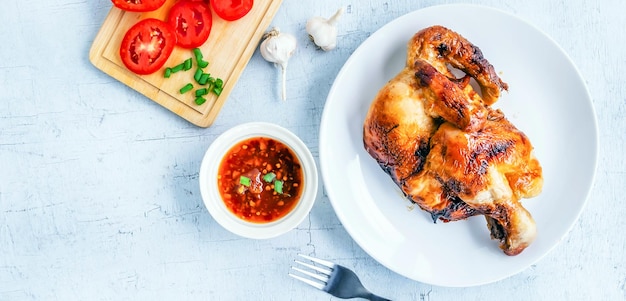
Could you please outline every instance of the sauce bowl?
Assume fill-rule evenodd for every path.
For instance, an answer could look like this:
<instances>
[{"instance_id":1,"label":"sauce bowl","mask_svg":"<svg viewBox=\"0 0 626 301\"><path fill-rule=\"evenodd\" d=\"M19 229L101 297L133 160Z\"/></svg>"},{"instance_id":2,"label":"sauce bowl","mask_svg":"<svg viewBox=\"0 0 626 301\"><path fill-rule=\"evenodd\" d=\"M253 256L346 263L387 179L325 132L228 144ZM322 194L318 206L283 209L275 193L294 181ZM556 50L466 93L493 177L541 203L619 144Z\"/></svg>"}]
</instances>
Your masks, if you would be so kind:
<instances>
[{"instance_id":1,"label":"sauce bowl","mask_svg":"<svg viewBox=\"0 0 626 301\"><path fill-rule=\"evenodd\" d=\"M268 239L284 234L299 225L309 213L316 199L318 187L318 176L316 164L308 148L297 136L288 130L275 124L263 122L250 122L233 127L222 134L210 145L202 160L199 175L200 192L204 203L211 216L225 229L239 236L255 239ZM286 145L297 157L300 162L303 178L300 197L295 206L283 217L273 221L265 223L249 222L233 214L227 207L219 191L218 182L219 167L222 161L231 148L240 142L257 137L263 137L279 141Z\"/></svg>"}]
</instances>

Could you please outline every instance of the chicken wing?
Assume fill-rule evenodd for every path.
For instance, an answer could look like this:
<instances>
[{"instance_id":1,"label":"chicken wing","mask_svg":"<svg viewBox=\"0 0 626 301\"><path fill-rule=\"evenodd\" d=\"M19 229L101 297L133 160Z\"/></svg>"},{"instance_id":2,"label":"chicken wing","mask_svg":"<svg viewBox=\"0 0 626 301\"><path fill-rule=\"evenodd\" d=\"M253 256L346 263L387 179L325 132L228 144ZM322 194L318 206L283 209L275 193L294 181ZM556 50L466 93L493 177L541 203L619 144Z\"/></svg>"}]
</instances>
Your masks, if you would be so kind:
<instances>
[{"instance_id":1,"label":"chicken wing","mask_svg":"<svg viewBox=\"0 0 626 301\"><path fill-rule=\"evenodd\" d=\"M499 98L501 90L507 90L509 86L498 77L493 66L485 58L481 50L459 34L442 26L435 25L424 29L416 33L408 43L407 56L407 66L411 66L418 58L427 61L441 73L450 79L454 77L447 65L450 65L463 71L467 74L475 78L480 86L484 102L488 105L495 103Z\"/></svg>"}]
</instances>

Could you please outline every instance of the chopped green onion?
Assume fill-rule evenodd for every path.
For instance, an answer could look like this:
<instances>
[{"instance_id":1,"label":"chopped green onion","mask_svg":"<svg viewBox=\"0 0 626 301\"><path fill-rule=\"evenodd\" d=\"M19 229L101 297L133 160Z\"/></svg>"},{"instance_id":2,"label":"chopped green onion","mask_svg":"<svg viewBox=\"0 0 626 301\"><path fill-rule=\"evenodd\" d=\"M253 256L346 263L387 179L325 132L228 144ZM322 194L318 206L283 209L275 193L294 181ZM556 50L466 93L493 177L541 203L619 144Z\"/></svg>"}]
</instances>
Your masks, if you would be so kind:
<instances>
[{"instance_id":1,"label":"chopped green onion","mask_svg":"<svg viewBox=\"0 0 626 301\"><path fill-rule=\"evenodd\" d=\"M188 83L179 90L181 94L183 94L193 89L193 85L190 83Z\"/></svg>"},{"instance_id":2,"label":"chopped green onion","mask_svg":"<svg viewBox=\"0 0 626 301\"><path fill-rule=\"evenodd\" d=\"M195 81L199 83L201 77L203 73L203 70L199 68L197 69L196 70L194 76Z\"/></svg>"},{"instance_id":3,"label":"chopped green onion","mask_svg":"<svg viewBox=\"0 0 626 301\"><path fill-rule=\"evenodd\" d=\"M208 62L203 60L203 56L200 50L200 49L197 48L193 49L197 64L200 68L205 68L207 67L209 63Z\"/></svg>"},{"instance_id":4,"label":"chopped green onion","mask_svg":"<svg viewBox=\"0 0 626 301\"><path fill-rule=\"evenodd\" d=\"M269 173L268 173L263 176L263 180L268 183L270 183L276 178L276 174L272 172L271 172Z\"/></svg>"},{"instance_id":5,"label":"chopped green onion","mask_svg":"<svg viewBox=\"0 0 626 301\"><path fill-rule=\"evenodd\" d=\"M200 88L202 89L197 89L195 92L195 96L198 97L203 96L208 94L208 90L205 88Z\"/></svg>"},{"instance_id":6,"label":"chopped green onion","mask_svg":"<svg viewBox=\"0 0 626 301\"><path fill-rule=\"evenodd\" d=\"M243 186L249 187L251 184L251 179L247 177L243 176L240 176L240 184L245 185Z\"/></svg>"},{"instance_id":7,"label":"chopped green onion","mask_svg":"<svg viewBox=\"0 0 626 301\"><path fill-rule=\"evenodd\" d=\"M208 62L203 60L198 60L200 61L197 61L198 66L202 68L206 68L209 64Z\"/></svg>"},{"instance_id":8,"label":"chopped green onion","mask_svg":"<svg viewBox=\"0 0 626 301\"><path fill-rule=\"evenodd\" d=\"M223 86L223 80L219 78L217 78L216 80L215 78L215 83L214 83L216 87L222 88Z\"/></svg>"},{"instance_id":9,"label":"chopped green onion","mask_svg":"<svg viewBox=\"0 0 626 301\"><path fill-rule=\"evenodd\" d=\"M207 85L206 88L197 89L195 92L195 97L194 101L198 106L203 104L207 101L203 96L213 93L218 96L223 92L224 81L222 79L211 77L211 74L204 72L203 68L206 68L209 64L209 62L204 60L202 52L198 47L193 49L194 58L188 58L181 63L172 67L166 67L163 74L164 78L170 78L172 74L181 71L187 71L193 68L193 59L195 58L197 68L195 69L194 80L201 85ZM188 92L194 88L192 83L189 83L179 89L181 94Z\"/></svg>"},{"instance_id":10,"label":"chopped green onion","mask_svg":"<svg viewBox=\"0 0 626 301\"><path fill-rule=\"evenodd\" d=\"M209 63L208 62L203 60L203 56L200 49L198 48L194 48L193 51L196 59L197 65L201 68L205 68L207 67Z\"/></svg>"},{"instance_id":11,"label":"chopped green onion","mask_svg":"<svg viewBox=\"0 0 626 301\"><path fill-rule=\"evenodd\" d=\"M191 69L192 67L192 59L190 58L186 60L183 63L183 70L185 70L186 71Z\"/></svg>"},{"instance_id":12,"label":"chopped green onion","mask_svg":"<svg viewBox=\"0 0 626 301\"><path fill-rule=\"evenodd\" d=\"M175 73L180 71L183 70L184 66L184 63L180 63L182 64L179 64L171 68L171 73Z\"/></svg>"},{"instance_id":13,"label":"chopped green onion","mask_svg":"<svg viewBox=\"0 0 626 301\"><path fill-rule=\"evenodd\" d=\"M203 60L203 56L201 50L198 48L194 48L193 50L196 60L199 61Z\"/></svg>"},{"instance_id":14,"label":"chopped green onion","mask_svg":"<svg viewBox=\"0 0 626 301\"><path fill-rule=\"evenodd\" d=\"M210 79L210 74L204 73L200 76L200 77L198 81L199 84L203 85L207 84L209 77Z\"/></svg>"},{"instance_id":15,"label":"chopped green onion","mask_svg":"<svg viewBox=\"0 0 626 301\"><path fill-rule=\"evenodd\" d=\"M283 182L279 180L276 180L274 183L274 191L280 194L284 193L283 192Z\"/></svg>"},{"instance_id":16,"label":"chopped green onion","mask_svg":"<svg viewBox=\"0 0 626 301\"><path fill-rule=\"evenodd\" d=\"M200 96L201 97L196 97L194 101L197 105L201 105L206 102L206 99L205 98Z\"/></svg>"},{"instance_id":17,"label":"chopped green onion","mask_svg":"<svg viewBox=\"0 0 626 301\"><path fill-rule=\"evenodd\" d=\"M223 88L215 86L212 88L212 92L218 96L222 93L223 89Z\"/></svg>"}]
</instances>

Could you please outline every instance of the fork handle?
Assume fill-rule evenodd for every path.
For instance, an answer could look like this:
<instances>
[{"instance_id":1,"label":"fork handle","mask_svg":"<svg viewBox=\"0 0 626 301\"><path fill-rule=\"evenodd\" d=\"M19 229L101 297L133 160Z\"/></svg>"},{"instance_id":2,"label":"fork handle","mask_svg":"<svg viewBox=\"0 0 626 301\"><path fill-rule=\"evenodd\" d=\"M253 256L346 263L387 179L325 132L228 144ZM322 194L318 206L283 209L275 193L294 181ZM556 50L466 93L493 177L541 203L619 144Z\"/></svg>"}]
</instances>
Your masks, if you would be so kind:
<instances>
[{"instance_id":1,"label":"fork handle","mask_svg":"<svg viewBox=\"0 0 626 301\"><path fill-rule=\"evenodd\" d=\"M371 293L368 294L362 297L371 301L390 301L392 300L388 299L375 295Z\"/></svg>"}]
</instances>

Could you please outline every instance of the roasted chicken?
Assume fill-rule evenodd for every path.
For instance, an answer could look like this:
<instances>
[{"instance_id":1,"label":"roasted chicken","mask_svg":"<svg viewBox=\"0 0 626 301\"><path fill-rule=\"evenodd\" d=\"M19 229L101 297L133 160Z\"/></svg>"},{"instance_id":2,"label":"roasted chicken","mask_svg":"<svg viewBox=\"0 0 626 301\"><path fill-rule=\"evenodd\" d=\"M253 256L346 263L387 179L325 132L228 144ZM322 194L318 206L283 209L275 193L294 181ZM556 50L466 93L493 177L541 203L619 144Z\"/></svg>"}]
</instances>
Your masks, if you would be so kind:
<instances>
[{"instance_id":1,"label":"roasted chicken","mask_svg":"<svg viewBox=\"0 0 626 301\"><path fill-rule=\"evenodd\" d=\"M382 88L374 99L364 121L363 140L366 150L391 177L409 199L431 215L434 221L441 220L445 222L460 220L476 215L485 215L492 238L500 240L500 246L506 255L518 255L535 239L536 228L530 213L520 205L520 199L536 196L542 190L542 168L533 154L533 148L528 138L504 117L503 113L490 107L508 87L496 74L493 67L484 57L480 49L455 32L440 26L433 26L417 32L407 45L407 66ZM466 75L456 79L449 66L462 70ZM475 91L470 82L471 77L477 82L481 93Z\"/></svg>"}]
</instances>

